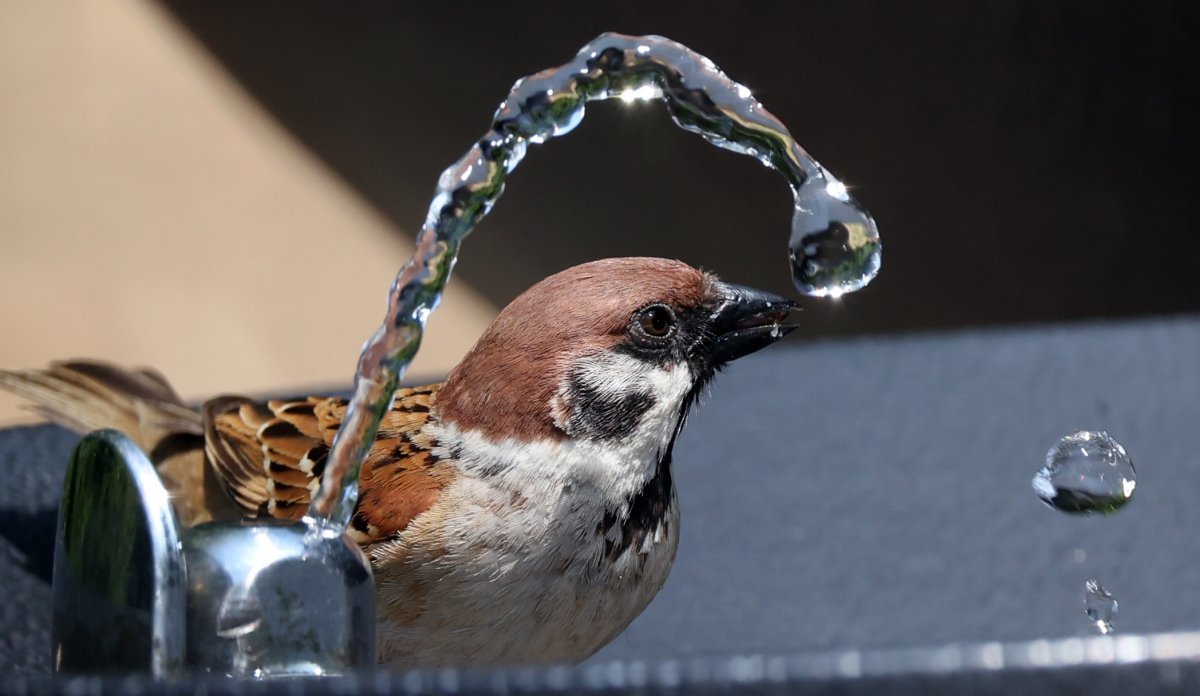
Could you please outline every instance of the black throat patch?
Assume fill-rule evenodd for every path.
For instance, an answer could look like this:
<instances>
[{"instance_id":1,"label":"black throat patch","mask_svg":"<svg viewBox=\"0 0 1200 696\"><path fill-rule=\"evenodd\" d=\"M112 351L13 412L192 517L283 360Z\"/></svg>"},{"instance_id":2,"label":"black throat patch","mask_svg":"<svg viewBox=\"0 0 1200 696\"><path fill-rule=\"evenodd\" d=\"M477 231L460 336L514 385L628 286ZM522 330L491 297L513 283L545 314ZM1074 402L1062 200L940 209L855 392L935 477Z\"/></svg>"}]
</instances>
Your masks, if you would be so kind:
<instances>
[{"instance_id":1,"label":"black throat patch","mask_svg":"<svg viewBox=\"0 0 1200 696\"><path fill-rule=\"evenodd\" d=\"M602 520L596 527L596 534L604 538L605 550L601 560L613 562L626 552L632 550L636 553L641 549L647 537L660 533L664 538L670 533L668 517L674 500L674 493L671 469L674 445L686 423L687 417L711 373L695 384L681 405L673 434L658 462L654 476L619 509L606 510Z\"/></svg>"},{"instance_id":2,"label":"black throat patch","mask_svg":"<svg viewBox=\"0 0 1200 696\"><path fill-rule=\"evenodd\" d=\"M660 532L665 538L669 532L669 523L666 518L672 504L674 494L671 474L672 442L658 465L654 477L629 500L626 516L621 517L621 511L607 510L597 529L597 534L605 538L604 560L614 561L627 551L640 549L646 538Z\"/></svg>"}]
</instances>

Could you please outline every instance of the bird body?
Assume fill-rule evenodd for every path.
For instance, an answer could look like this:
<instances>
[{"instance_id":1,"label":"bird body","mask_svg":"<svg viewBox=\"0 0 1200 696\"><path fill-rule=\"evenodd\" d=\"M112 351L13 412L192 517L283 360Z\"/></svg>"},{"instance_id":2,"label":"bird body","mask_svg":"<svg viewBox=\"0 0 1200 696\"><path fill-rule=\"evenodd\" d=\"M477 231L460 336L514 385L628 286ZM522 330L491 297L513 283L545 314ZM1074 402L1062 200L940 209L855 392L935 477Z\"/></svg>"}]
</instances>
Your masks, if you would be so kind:
<instances>
[{"instance_id":1,"label":"bird body","mask_svg":"<svg viewBox=\"0 0 1200 696\"><path fill-rule=\"evenodd\" d=\"M360 497L348 533L365 550L375 574L378 653L382 662L405 666L578 661L593 653L622 631L649 603L667 578L679 541L679 510L672 478L672 449L691 405L725 362L763 347L794 328L782 323L793 304L781 298L729 284L679 262L656 259L610 259L574 267L540 282L505 308L469 353L441 384L399 390L360 472ZM242 397L218 397L190 411L157 373L75 361L40 371L0 372L0 386L29 397L44 414L79 431L114 426L130 434L157 464L184 525L239 516L297 519L306 512L346 409L345 399L319 397L261 403Z\"/></svg>"}]
</instances>

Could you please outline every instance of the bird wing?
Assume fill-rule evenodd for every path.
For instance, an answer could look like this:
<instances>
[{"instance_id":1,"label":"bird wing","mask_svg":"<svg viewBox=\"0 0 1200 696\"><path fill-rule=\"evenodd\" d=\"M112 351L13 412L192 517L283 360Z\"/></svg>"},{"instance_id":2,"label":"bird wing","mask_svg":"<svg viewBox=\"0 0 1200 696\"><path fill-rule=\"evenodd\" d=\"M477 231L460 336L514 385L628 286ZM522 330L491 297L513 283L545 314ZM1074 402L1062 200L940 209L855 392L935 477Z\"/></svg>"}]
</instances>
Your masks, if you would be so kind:
<instances>
[{"instance_id":1,"label":"bird wing","mask_svg":"<svg viewBox=\"0 0 1200 696\"><path fill-rule=\"evenodd\" d=\"M226 490L246 516L298 519L304 515L320 483L332 441L344 417L348 403L342 398L309 397L303 400L260 403L241 397L219 397L208 402L204 409L206 453ZM391 410L385 416L360 473L359 501L349 533L362 545L392 537L433 504L453 475L449 467L438 466L439 458L433 453L436 443L426 430L440 384L398 390Z\"/></svg>"}]
</instances>

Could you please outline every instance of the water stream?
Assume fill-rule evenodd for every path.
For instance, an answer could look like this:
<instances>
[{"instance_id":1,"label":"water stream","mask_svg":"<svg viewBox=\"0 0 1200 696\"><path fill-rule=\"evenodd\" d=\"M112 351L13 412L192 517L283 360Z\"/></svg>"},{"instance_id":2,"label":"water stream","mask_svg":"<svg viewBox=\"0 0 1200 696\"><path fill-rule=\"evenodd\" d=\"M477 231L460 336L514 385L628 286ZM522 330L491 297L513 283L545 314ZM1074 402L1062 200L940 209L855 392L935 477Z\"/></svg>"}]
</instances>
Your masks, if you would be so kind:
<instances>
[{"instance_id":1,"label":"water stream","mask_svg":"<svg viewBox=\"0 0 1200 696\"><path fill-rule=\"evenodd\" d=\"M357 499L359 468L406 368L418 350L427 316L437 307L464 238L489 211L503 191L508 176L522 160L530 143L539 144L572 131L583 119L587 101L610 99L662 99L674 123L722 148L754 157L782 174L793 191L795 203L789 248L795 286L806 295L835 297L865 287L880 267L880 242L875 222L841 182L814 160L794 140L784 125L755 99L749 89L725 76L709 59L676 42L657 36L629 36L607 33L584 46L572 61L519 80L495 112L490 129L458 161L442 172L412 259L399 272L390 290L385 322L365 345L358 364L353 399L330 451L328 465L306 521L315 529L339 535L349 521Z\"/></svg>"}]
</instances>

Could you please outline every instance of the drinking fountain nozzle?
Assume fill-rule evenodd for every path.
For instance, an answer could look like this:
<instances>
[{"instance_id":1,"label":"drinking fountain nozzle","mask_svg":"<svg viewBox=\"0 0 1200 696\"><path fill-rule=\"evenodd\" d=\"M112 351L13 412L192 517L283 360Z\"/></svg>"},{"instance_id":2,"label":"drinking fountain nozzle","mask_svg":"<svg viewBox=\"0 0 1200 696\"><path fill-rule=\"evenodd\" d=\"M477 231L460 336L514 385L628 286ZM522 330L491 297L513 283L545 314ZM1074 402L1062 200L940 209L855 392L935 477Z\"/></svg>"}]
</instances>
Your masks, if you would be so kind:
<instances>
[{"instance_id":1,"label":"drinking fountain nozzle","mask_svg":"<svg viewBox=\"0 0 1200 696\"><path fill-rule=\"evenodd\" d=\"M91 433L76 447L68 466L56 538L54 566L53 658L56 671L121 672L146 671L163 678L190 670L245 677L266 677L337 674L375 664L372 575L364 554L336 528L319 524L252 521L212 522L181 531L165 488L148 458L128 437L112 429Z\"/></svg>"}]
</instances>

